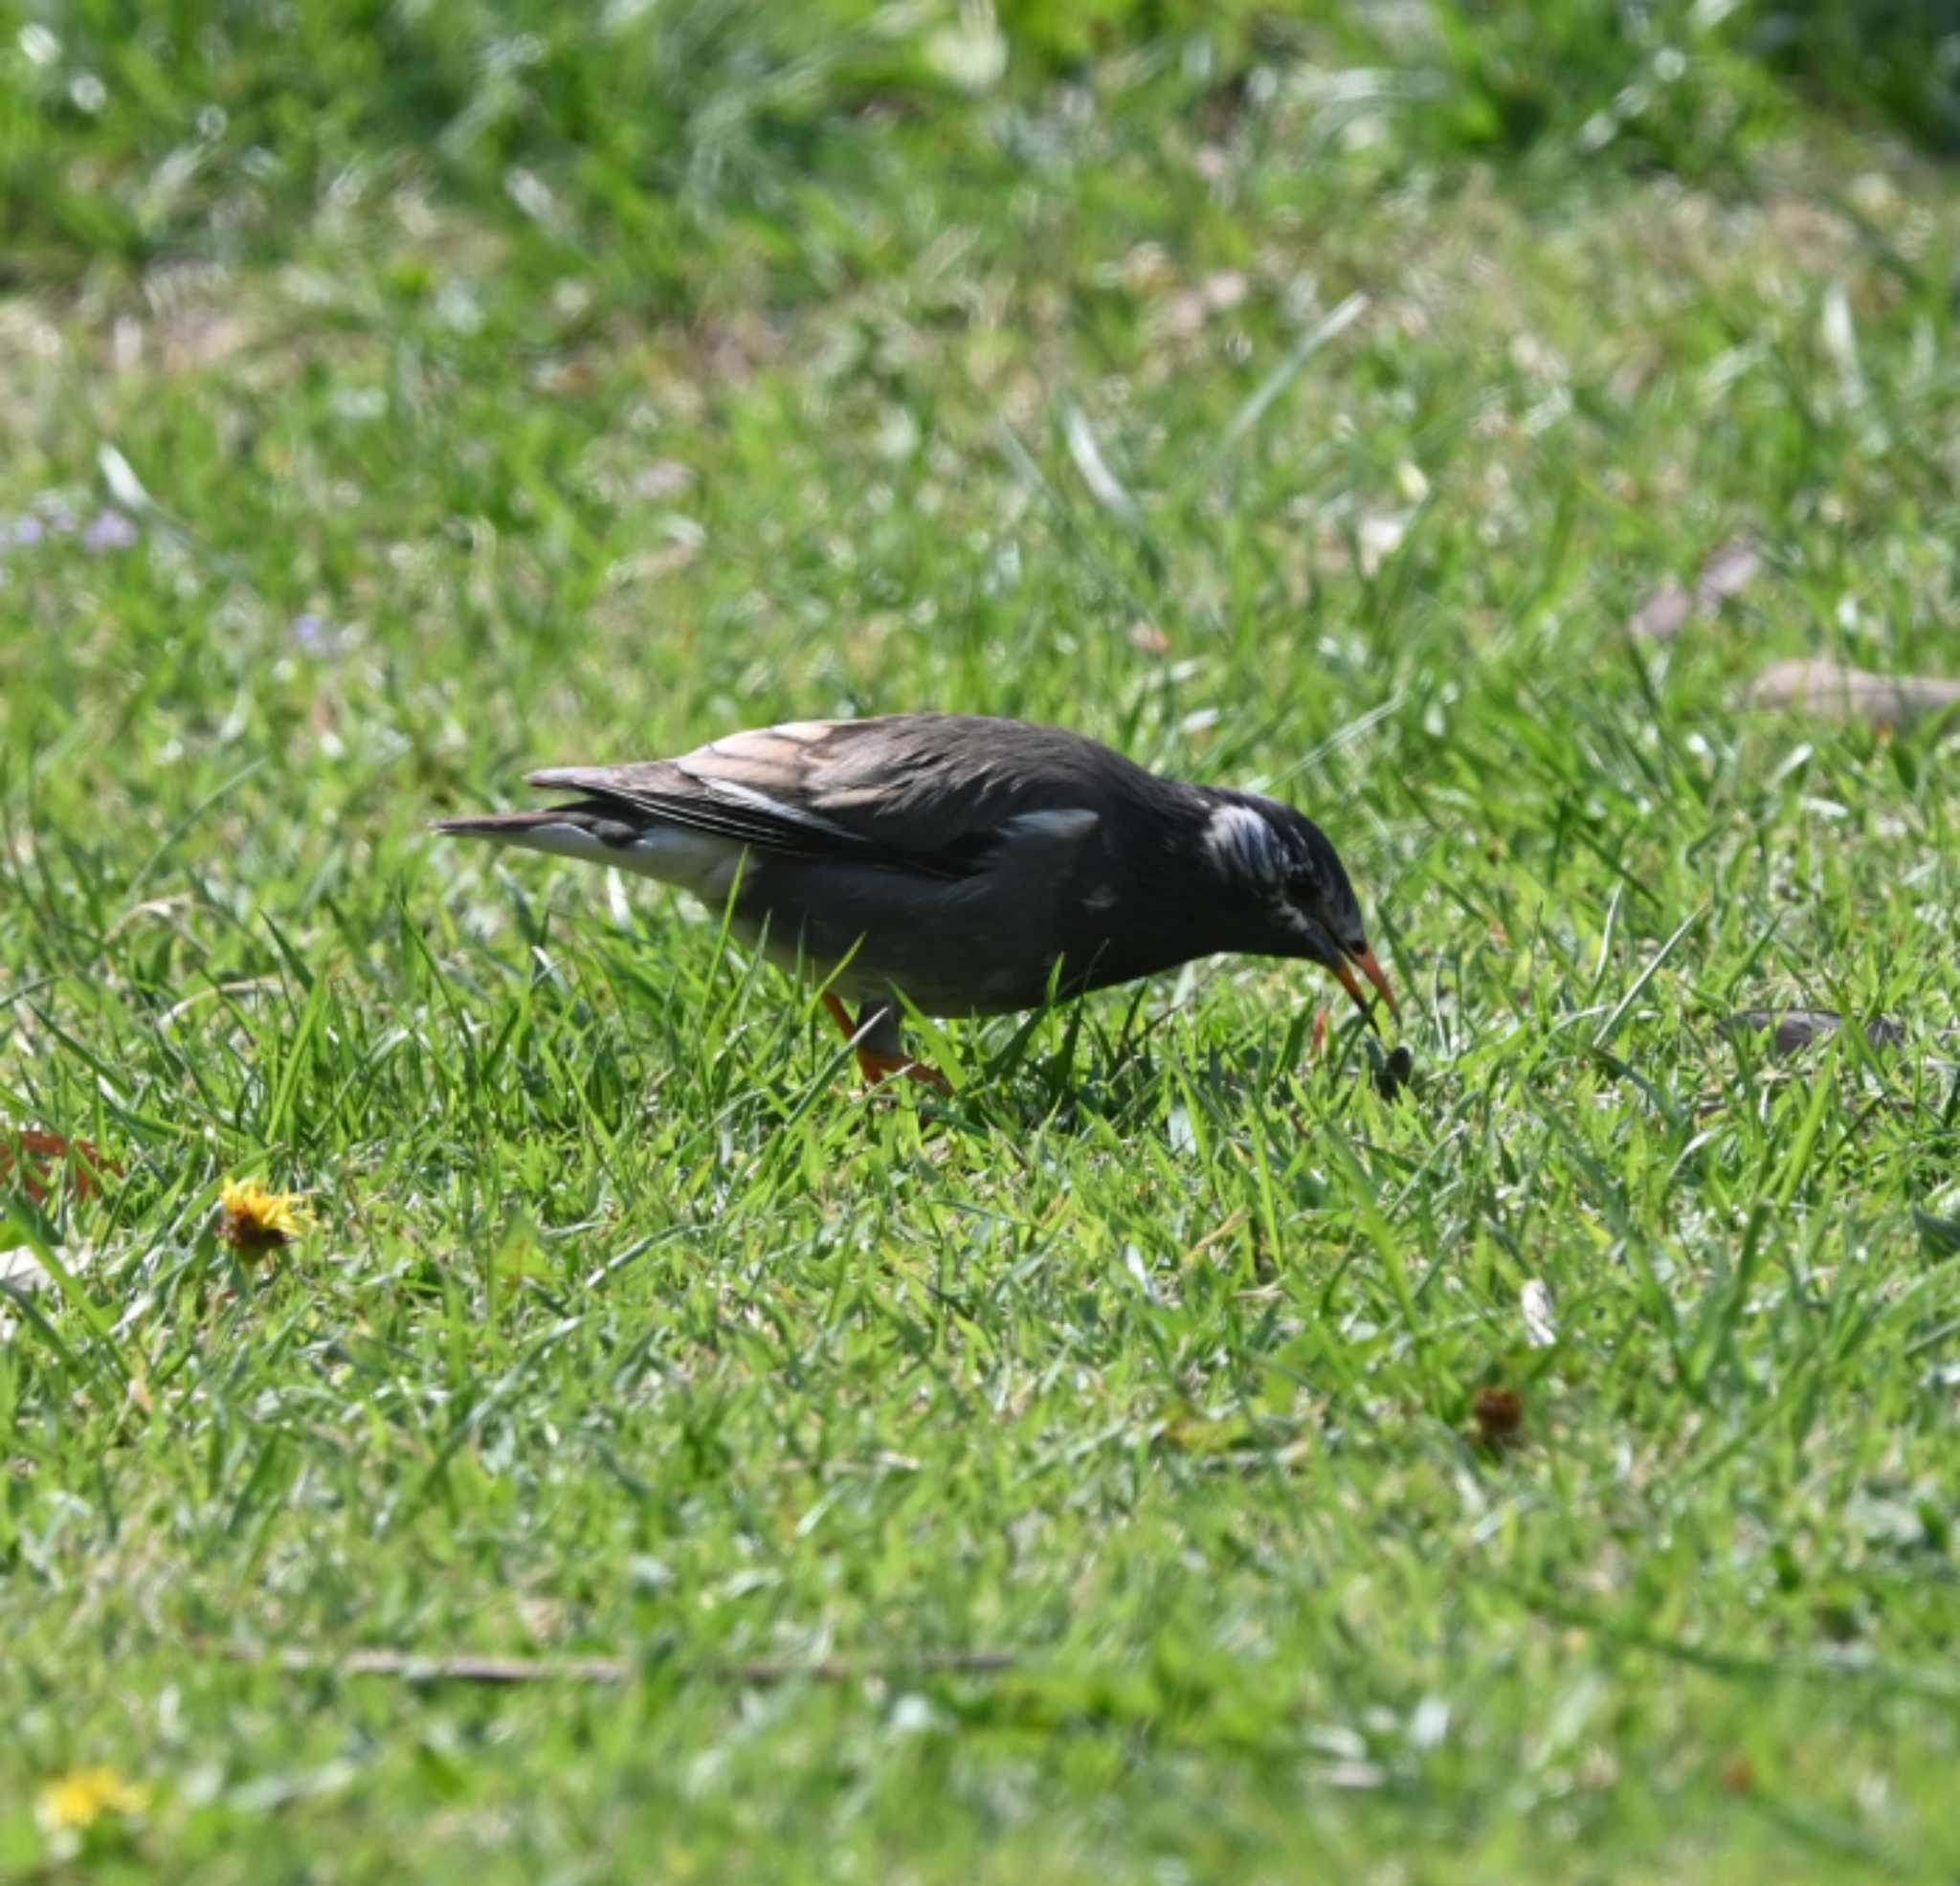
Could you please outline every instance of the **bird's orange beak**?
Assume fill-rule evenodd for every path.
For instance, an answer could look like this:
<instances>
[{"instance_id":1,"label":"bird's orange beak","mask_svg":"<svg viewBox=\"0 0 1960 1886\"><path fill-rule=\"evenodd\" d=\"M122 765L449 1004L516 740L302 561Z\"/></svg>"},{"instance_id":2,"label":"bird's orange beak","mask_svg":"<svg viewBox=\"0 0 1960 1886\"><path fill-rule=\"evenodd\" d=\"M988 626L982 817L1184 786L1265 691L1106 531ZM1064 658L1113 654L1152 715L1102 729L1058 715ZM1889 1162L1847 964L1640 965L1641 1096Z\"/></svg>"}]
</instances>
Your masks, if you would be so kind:
<instances>
[{"instance_id":1,"label":"bird's orange beak","mask_svg":"<svg viewBox=\"0 0 1960 1886\"><path fill-rule=\"evenodd\" d=\"M1373 952L1370 949L1354 954L1352 962L1382 995L1392 1014L1399 1016L1399 1006L1391 985ZM1370 1000L1351 967L1345 962L1336 966L1334 972L1357 1007L1365 1014L1369 1013Z\"/></svg>"}]
</instances>

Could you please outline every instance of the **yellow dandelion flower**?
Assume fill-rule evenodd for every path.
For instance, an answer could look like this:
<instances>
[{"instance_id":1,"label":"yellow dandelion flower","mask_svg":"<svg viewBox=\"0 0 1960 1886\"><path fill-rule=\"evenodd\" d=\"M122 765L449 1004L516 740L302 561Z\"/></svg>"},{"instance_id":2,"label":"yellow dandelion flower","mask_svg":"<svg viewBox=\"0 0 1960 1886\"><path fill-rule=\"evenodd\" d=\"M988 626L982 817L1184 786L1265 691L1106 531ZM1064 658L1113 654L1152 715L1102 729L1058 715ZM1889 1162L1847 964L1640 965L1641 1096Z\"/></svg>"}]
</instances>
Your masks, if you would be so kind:
<instances>
[{"instance_id":1,"label":"yellow dandelion flower","mask_svg":"<svg viewBox=\"0 0 1960 1886\"><path fill-rule=\"evenodd\" d=\"M256 1181L227 1181L220 1191L221 1216L216 1233L246 1257L262 1255L292 1241L306 1229L307 1218L300 1194L273 1193Z\"/></svg>"},{"instance_id":2,"label":"yellow dandelion flower","mask_svg":"<svg viewBox=\"0 0 1960 1886\"><path fill-rule=\"evenodd\" d=\"M143 1812L148 1804L148 1789L128 1782L110 1767L97 1766L74 1770L44 1785L36 1803L37 1817L49 1832L82 1832L106 1816L125 1817Z\"/></svg>"}]
</instances>

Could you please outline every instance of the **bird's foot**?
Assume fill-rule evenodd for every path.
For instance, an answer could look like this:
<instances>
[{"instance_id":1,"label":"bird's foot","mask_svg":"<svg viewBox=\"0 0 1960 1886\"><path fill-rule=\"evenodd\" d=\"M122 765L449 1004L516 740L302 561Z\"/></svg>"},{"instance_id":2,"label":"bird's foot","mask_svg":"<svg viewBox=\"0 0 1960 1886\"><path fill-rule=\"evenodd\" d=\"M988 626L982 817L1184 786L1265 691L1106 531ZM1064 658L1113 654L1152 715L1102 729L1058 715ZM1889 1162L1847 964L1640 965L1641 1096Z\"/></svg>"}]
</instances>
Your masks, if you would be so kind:
<instances>
[{"instance_id":1,"label":"bird's foot","mask_svg":"<svg viewBox=\"0 0 1960 1886\"><path fill-rule=\"evenodd\" d=\"M861 1048L858 1054L860 1070L867 1083L876 1086L890 1078L899 1077L925 1086L941 1096L949 1097L954 1091L947 1078L935 1068L908 1057L884 1055Z\"/></svg>"},{"instance_id":2,"label":"bird's foot","mask_svg":"<svg viewBox=\"0 0 1960 1886\"><path fill-rule=\"evenodd\" d=\"M1318 1011L1311 1038L1310 1057L1317 1061L1325 1056L1329 1030L1329 1012L1325 1007Z\"/></svg>"},{"instance_id":3,"label":"bird's foot","mask_svg":"<svg viewBox=\"0 0 1960 1886\"><path fill-rule=\"evenodd\" d=\"M934 1068L902 1055L887 1055L860 1044L857 1051L860 1070L868 1085L877 1086L889 1078L901 1077L927 1087L943 1096L950 1096L953 1090L949 1082ZM846 1039L855 1039L859 1032L840 998L833 991L826 990L821 997L823 1005Z\"/></svg>"}]
</instances>

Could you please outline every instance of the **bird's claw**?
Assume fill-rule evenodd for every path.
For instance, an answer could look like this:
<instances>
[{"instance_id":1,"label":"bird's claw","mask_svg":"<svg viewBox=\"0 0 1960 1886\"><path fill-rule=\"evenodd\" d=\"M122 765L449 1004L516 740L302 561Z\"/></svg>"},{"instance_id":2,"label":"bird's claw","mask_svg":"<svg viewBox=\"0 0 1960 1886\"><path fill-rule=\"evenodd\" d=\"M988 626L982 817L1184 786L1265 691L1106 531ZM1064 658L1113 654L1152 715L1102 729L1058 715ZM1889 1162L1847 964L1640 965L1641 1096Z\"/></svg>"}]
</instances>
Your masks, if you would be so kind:
<instances>
[{"instance_id":1,"label":"bird's claw","mask_svg":"<svg viewBox=\"0 0 1960 1886\"><path fill-rule=\"evenodd\" d=\"M902 1078L926 1087L944 1097L949 1097L954 1090L945 1076L931 1066L907 1057L883 1055L860 1049L858 1056L860 1070L867 1083L876 1086L890 1078Z\"/></svg>"}]
</instances>

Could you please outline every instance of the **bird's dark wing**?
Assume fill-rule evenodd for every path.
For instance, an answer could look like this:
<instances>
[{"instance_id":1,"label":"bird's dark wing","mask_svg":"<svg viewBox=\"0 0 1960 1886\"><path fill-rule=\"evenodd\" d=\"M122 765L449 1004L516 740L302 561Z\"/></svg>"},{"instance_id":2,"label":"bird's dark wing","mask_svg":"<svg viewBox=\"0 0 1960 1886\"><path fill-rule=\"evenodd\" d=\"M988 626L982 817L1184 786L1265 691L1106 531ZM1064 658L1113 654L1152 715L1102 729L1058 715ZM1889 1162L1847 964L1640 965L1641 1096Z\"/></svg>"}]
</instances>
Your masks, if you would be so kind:
<instances>
[{"instance_id":1,"label":"bird's dark wing","mask_svg":"<svg viewBox=\"0 0 1960 1886\"><path fill-rule=\"evenodd\" d=\"M533 786L577 790L621 817L632 813L720 835L768 851L888 866L947 879L975 876L1002 844L1020 836L1084 837L1116 797L1146 797L1166 786L1109 749L1081 737L1010 721L942 715L907 715L858 721L792 722L729 736L675 760L614 766L552 768L528 776Z\"/></svg>"}]
</instances>

